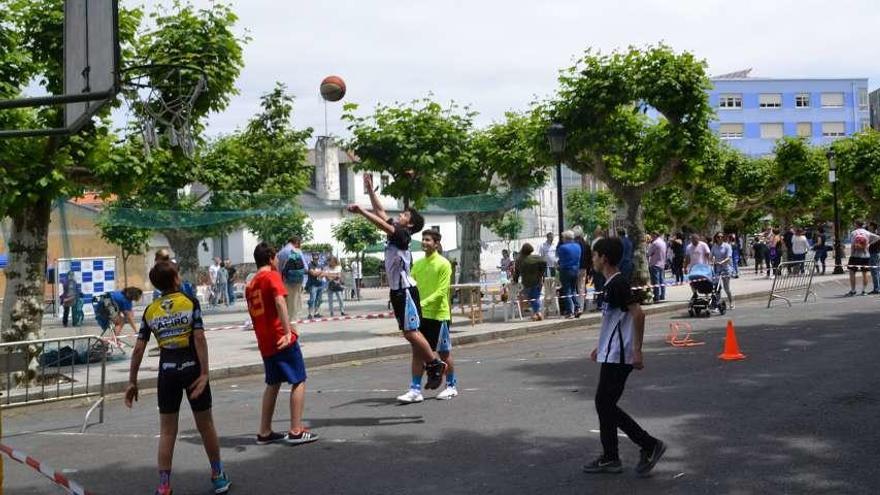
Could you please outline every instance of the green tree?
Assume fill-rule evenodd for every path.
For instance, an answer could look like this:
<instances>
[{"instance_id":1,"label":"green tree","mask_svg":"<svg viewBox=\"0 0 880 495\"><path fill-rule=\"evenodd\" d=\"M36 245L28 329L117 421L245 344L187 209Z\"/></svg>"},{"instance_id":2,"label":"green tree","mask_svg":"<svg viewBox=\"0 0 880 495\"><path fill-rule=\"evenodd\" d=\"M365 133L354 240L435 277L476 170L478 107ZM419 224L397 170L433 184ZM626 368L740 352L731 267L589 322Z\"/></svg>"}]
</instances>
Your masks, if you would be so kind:
<instances>
[{"instance_id":1,"label":"green tree","mask_svg":"<svg viewBox=\"0 0 880 495\"><path fill-rule=\"evenodd\" d=\"M6 271L7 281L0 325L0 339L9 341L41 338L48 229L51 206L55 199L80 196L86 188L123 194L146 173L141 161L127 161L127 150L117 148L107 118L110 109L106 109L77 136L0 140L0 218L11 217L11 227L8 242L10 264ZM63 0L0 0L0 99L22 97L33 80L50 94L63 94ZM5 128L62 128L63 118L62 106L0 112L0 124ZM136 30L142 16L140 9L123 9L119 11L120 37L124 56L131 53Z\"/></svg>"},{"instance_id":2,"label":"green tree","mask_svg":"<svg viewBox=\"0 0 880 495\"><path fill-rule=\"evenodd\" d=\"M869 218L877 218L880 214L880 135L877 131L869 130L844 139L835 141L831 148L834 150L837 166L838 188L842 196L851 193L858 199L857 203L859 206L857 215L864 219L866 214Z\"/></svg>"},{"instance_id":3,"label":"green tree","mask_svg":"<svg viewBox=\"0 0 880 495\"><path fill-rule=\"evenodd\" d=\"M304 242L311 240L313 233L313 223L306 213L294 205L288 203L279 205L278 210L248 218L246 222L249 229L261 240L278 249L284 246L291 236L298 236Z\"/></svg>"},{"instance_id":4,"label":"green tree","mask_svg":"<svg viewBox=\"0 0 880 495\"><path fill-rule=\"evenodd\" d=\"M634 257L636 280L647 280L647 266L644 254L644 243L638 241L645 235L643 197L653 190L669 183L681 174L700 175L699 159L705 151L709 134L708 122L712 115L707 95L710 84L706 71L706 63L687 52L676 53L664 44L643 49L634 48L605 55L588 50L581 60L560 74L558 94L550 104L549 117L564 125L568 131L566 162L576 171L592 174L607 185L609 189L626 206L626 226L636 250ZM658 113L657 118L650 118L645 113L649 107Z\"/></svg>"},{"instance_id":5,"label":"green tree","mask_svg":"<svg viewBox=\"0 0 880 495\"><path fill-rule=\"evenodd\" d=\"M543 122L534 112L523 115L508 113L505 120L478 132L473 125L474 111L451 103L447 108L427 98L406 105L388 106L381 105L368 117L355 116L356 105L347 105L345 117L353 136L348 146L361 160L360 169L388 172L395 180L383 193L401 199L405 205L423 206L431 196L459 197L498 193L543 184L546 178L539 152L543 145ZM461 281L479 280L480 230L483 222L502 213L498 211L482 211L477 205L470 209L462 205L455 211L461 230Z\"/></svg>"},{"instance_id":6,"label":"green tree","mask_svg":"<svg viewBox=\"0 0 880 495\"><path fill-rule=\"evenodd\" d=\"M486 222L486 227L505 242L508 249L510 248L510 243L518 238L524 227L524 222L518 210L511 210Z\"/></svg>"},{"instance_id":7,"label":"green tree","mask_svg":"<svg viewBox=\"0 0 880 495\"><path fill-rule=\"evenodd\" d=\"M152 233L149 229L145 229L120 225L109 224L107 216L103 216L99 218L98 225L102 239L120 248L122 254L124 285L128 286L127 262L131 255L145 253L149 246L149 242L152 237Z\"/></svg>"},{"instance_id":8,"label":"green tree","mask_svg":"<svg viewBox=\"0 0 880 495\"><path fill-rule=\"evenodd\" d=\"M356 256L363 262L363 253L366 248L381 241L383 237L379 231L367 220L360 216L346 218L341 222L332 226L332 232L334 239L343 244L345 251Z\"/></svg>"},{"instance_id":9,"label":"green tree","mask_svg":"<svg viewBox=\"0 0 880 495\"><path fill-rule=\"evenodd\" d=\"M593 192L582 190L572 190L566 196L566 218L569 225L580 225L586 235L591 235L596 227L606 229L610 226L611 210L614 200L612 194L605 190Z\"/></svg>"}]
</instances>

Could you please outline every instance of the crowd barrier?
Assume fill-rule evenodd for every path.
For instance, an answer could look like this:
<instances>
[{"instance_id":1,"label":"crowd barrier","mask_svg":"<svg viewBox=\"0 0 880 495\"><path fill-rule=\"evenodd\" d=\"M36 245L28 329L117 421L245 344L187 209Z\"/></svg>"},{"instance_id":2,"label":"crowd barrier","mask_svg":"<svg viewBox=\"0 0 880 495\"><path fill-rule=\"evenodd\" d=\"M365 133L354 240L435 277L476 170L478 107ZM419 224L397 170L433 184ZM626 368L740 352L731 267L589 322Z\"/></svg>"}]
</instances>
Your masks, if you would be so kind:
<instances>
[{"instance_id":1,"label":"crowd barrier","mask_svg":"<svg viewBox=\"0 0 880 495\"><path fill-rule=\"evenodd\" d=\"M99 423L104 423L104 408L107 352L108 344L97 335L78 336L0 343L0 373L4 375L1 387L0 409L71 400L98 398L85 414L81 431L85 431L92 413L99 408Z\"/></svg>"},{"instance_id":2,"label":"crowd barrier","mask_svg":"<svg viewBox=\"0 0 880 495\"><path fill-rule=\"evenodd\" d=\"M775 270L775 274L770 291L767 308L770 308L774 300L779 299L783 300L791 307L791 298L800 298L800 294L803 294L803 301L807 302L811 294L816 301L818 296L812 288L813 275L814 275L815 259L803 261L790 261L781 263Z\"/></svg>"}]
</instances>

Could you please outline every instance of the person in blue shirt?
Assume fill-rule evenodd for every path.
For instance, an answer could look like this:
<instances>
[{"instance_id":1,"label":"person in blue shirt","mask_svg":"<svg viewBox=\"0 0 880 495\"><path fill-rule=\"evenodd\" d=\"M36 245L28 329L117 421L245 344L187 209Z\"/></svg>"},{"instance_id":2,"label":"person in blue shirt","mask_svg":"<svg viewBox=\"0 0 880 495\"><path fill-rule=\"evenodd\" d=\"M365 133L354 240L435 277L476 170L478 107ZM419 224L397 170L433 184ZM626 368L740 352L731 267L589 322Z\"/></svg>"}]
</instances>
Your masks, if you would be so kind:
<instances>
[{"instance_id":1,"label":"person in blue shirt","mask_svg":"<svg viewBox=\"0 0 880 495\"><path fill-rule=\"evenodd\" d=\"M101 328L106 330L112 325L114 333L117 337L121 332L126 322L130 325L135 334L140 330L134 320L133 307L133 303L141 299L143 293L141 289L134 287L128 287L122 290L109 292L97 303L102 307L96 308L96 318Z\"/></svg>"},{"instance_id":2,"label":"person in blue shirt","mask_svg":"<svg viewBox=\"0 0 880 495\"><path fill-rule=\"evenodd\" d=\"M577 284L580 266L581 252L581 247L579 243L575 241L575 236L572 230L567 230L562 233L561 239L556 251L557 262L560 276L561 290L561 312L567 318L576 318L581 315L580 306L577 295Z\"/></svg>"},{"instance_id":3,"label":"person in blue shirt","mask_svg":"<svg viewBox=\"0 0 880 495\"><path fill-rule=\"evenodd\" d=\"M631 281L632 276L634 269L633 256L634 248L632 242L628 237L625 229L619 228L617 231L618 236L621 240L623 244L623 256L620 262L619 269L620 272L627 281Z\"/></svg>"}]
</instances>

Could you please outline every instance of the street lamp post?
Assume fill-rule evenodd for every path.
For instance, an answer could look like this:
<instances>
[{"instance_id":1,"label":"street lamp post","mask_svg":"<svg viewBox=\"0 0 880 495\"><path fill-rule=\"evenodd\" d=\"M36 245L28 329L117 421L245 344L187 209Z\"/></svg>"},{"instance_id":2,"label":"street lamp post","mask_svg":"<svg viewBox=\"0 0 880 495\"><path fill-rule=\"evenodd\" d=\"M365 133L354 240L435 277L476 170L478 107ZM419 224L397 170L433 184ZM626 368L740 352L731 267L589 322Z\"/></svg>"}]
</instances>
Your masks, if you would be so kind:
<instances>
[{"instance_id":1,"label":"street lamp post","mask_svg":"<svg viewBox=\"0 0 880 495\"><path fill-rule=\"evenodd\" d=\"M840 236L840 222L838 200L838 195L836 171L835 154L833 150L829 149L826 154L829 162L829 180L832 184L833 200L834 228L834 254L835 264L832 274L844 274L842 263L842 254Z\"/></svg>"},{"instance_id":2,"label":"street lamp post","mask_svg":"<svg viewBox=\"0 0 880 495\"><path fill-rule=\"evenodd\" d=\"M566 143L566 129L561 123L552 123L548 128L546 133L551 152L557 157L556 172L557 201L558 219L558 228L560 240L564 229L563 216L563 194L561 170L562 158Z\"/></svg>"}]
</instances>

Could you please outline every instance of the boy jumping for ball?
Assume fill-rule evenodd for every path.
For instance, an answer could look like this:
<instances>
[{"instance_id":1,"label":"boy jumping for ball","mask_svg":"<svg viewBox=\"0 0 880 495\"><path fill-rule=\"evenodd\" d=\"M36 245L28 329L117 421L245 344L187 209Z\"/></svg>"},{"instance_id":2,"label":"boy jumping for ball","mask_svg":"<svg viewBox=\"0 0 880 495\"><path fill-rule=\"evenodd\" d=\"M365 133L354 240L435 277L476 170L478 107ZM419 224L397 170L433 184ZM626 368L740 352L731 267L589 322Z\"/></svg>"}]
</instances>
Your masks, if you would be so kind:
<instances>
[{"instance_id":1,"label":"boy jumping for ball","mask_svg":"<svg viewBox=\"0 0 880 495\"><path fill-rule=\"evenodd\" d=\"M362 215L387 234L385 253L385 268L390 291L390 300L399 328L411 346L414 360L418 363L423 363L427 376L426 389L435 389L439 387L447 365L436 356L422 333L417 329L406 329L405 325L407 294L412 299L421 316L419 293L416 282L410 275L412 263L412 254L409 250L412 235L421 231L424 225L424 219L415 209L407 208L401 212L396 220L391 219L384 209L373 187L371 174L364 174L364 189L369 194L373 211L363 209L360 205L351 204L347 207L348 211Z\"/></svg>"},{"instance_id":2,"label":"boy jumping for ball","mask_svg":"<svg viewBox=\"0 0 880 495\"><path fill-rule=\"evenodd\" d=\"M145 310L142 324L132 356L130 368L130 380L125 392L125 405L131 409L133 401L138 401L137 376L150 334L155 335L160 351L160 361L157 387L160 419L160 436L158 452L160 483L155 493L159 495L170 495L172 491L170 485L173 452L178 430L178 415L182 396L186 394L211 467L211 480L215 494L220 494L228 491L231 484L224 470L220 455L219 443L212 417L212 397L208 379L208 353L199 301L179 291L180 281L176 266L169 262L162 261L156 264L149 273L150 282L161 291L161 297L153 301Z\"/></svg>"},{"instance_id":3,"label":"boy jumping for ball","mask_svg":"<svg viewBox=\"0 0 880 495\"><path fill-rule=\"evenodd\" d=\"M441 234L435 230L427 230L422 233L422 246L426 256L413 264L412 273L423 296L421 303L422 316L420 330L429 343L430 347L438 352L440 359L447 364L446 375L446 388L435 397L440 400L452 399L458 395L457 382L451 355L452 348L449 327L451 316L449 304L449 290L451 278L451 263L439 253ZM410 391L398 397L398 401L405 403L422 402L421 383L423 371L423 363L413 355L412 364L412 381Z\"/></svg>"},{"instance_id":4,"label":"boy jumping for ball","mask_svg":"<svg viewBox=\"0 0 880 495\"><path fill-rule=\"evenodd\" d=\"M266 387L263 394L260 426L256 439L258 446L281 441L291 444L302 444L316 441L319 436L303 426L302 420L304 407L306 371L297 333L291 324L287 309L287 292L280 273L273 265L276 261L275 250L264 242L255 247L254 259L258 269L256 275L246 287L245 295L249 312L264 365ZM271 427L275 406L281 383L286 381L291 385L290 396L290 428L286 434L274 432Z\"/></svg>"},{"instance_id":5,"label":"boy jumping for ball","mask_svg":"<svg viewBox=\"0 0 880 495\"><path fill-rule=\"evenodd\" d=\"M632 369L643 369L642 347L645 315L640 306L638 294L634 294L628 279L617 268L623 256L624 245L618 237L599 239L593 248L593 267L603 274L606 281L604 287L605 295L602 306L602 320L598 345L591 353L591 360L601 363L600 375L595 397L595 406L598 414L603 455L582 469L587 473L622 473L622 466L618 453L618 429L622 430L629 438L641 448L640 460L635 471L640 475L648 474L667 449L663 442L651 436L616 404L623 394L627 378Z\"/></svg>"}]
</instances>

